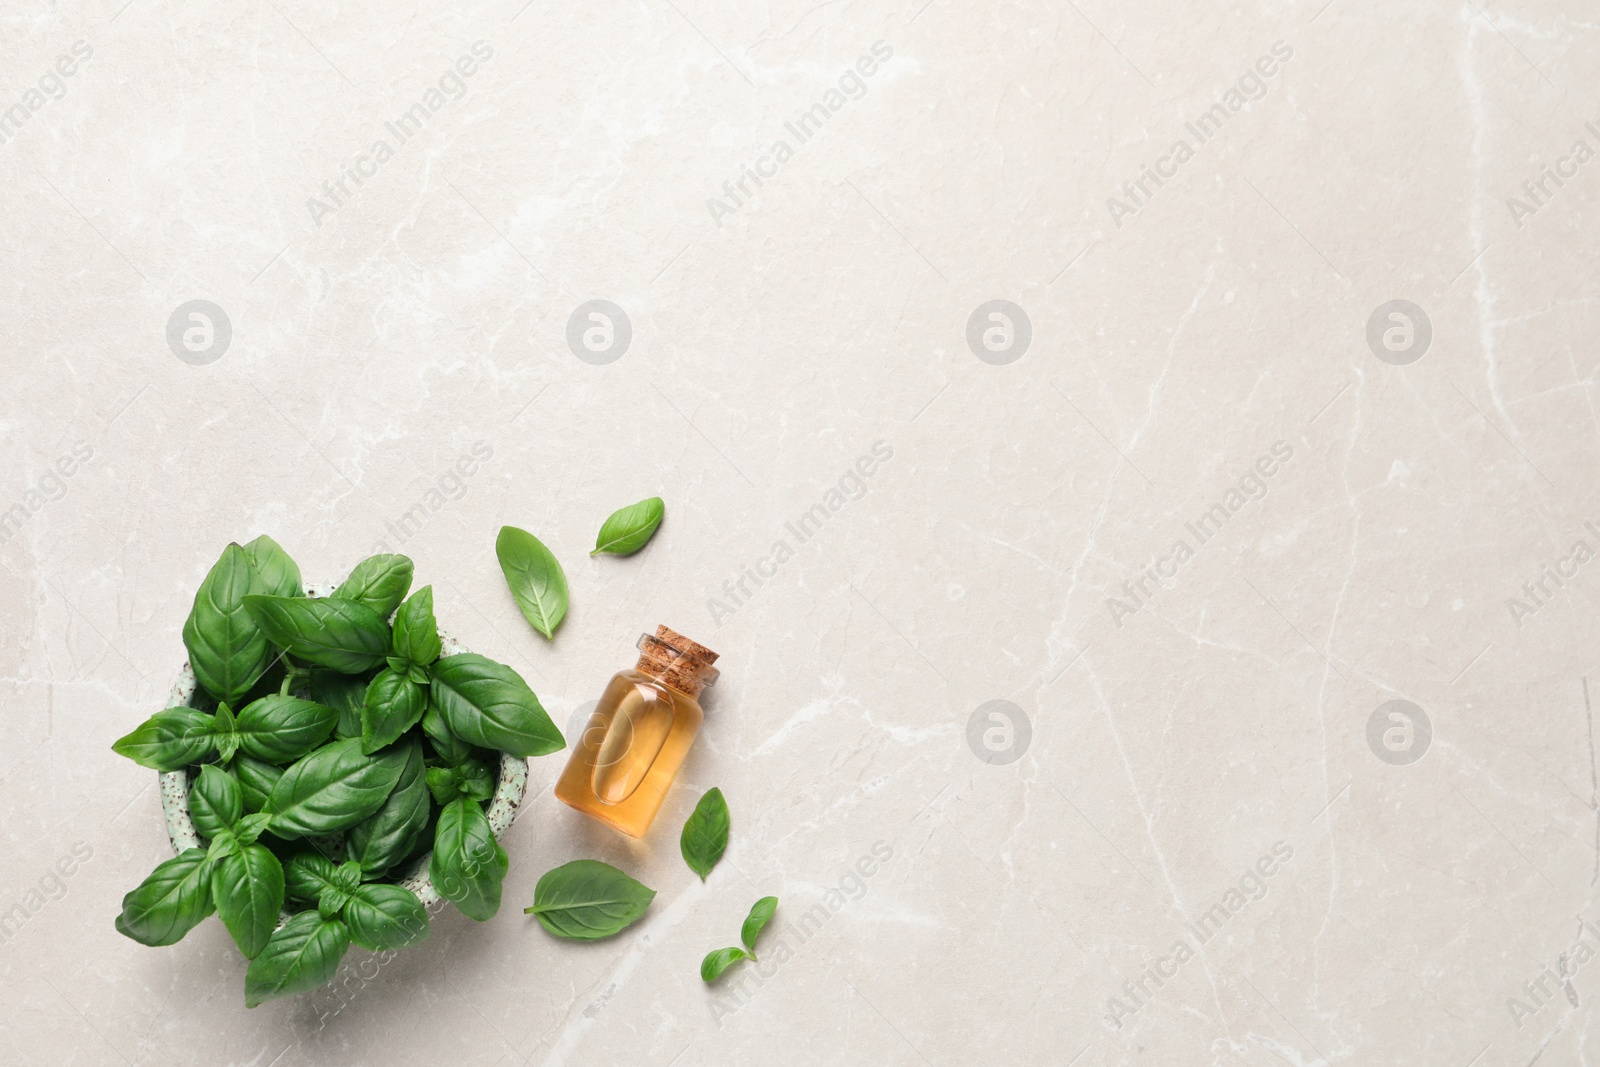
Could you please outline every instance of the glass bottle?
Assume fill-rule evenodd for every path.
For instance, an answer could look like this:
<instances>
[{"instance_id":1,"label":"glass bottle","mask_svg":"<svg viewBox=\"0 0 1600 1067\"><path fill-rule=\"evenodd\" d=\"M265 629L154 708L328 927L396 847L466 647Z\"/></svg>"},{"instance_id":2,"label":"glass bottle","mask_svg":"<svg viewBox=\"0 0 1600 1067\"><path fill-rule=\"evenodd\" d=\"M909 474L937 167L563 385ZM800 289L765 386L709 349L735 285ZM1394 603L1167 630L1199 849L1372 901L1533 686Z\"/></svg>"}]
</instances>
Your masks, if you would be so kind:
<instances>
[{"instance_id":1,"label":"glass bottle","mask_svg":"<svg viewBox=\"0 0 1600 1067\"><path fill-rule=\"evenodd\" d=\"M634 837L642 837L649 828L704 719L698 695L715 682L719 672L711 666L718 654L666 627L658 626L654 635L642 635L636 645L641 653L635 666L612 676L554 789L561 801Z\"/></svg>"}]
</instances>

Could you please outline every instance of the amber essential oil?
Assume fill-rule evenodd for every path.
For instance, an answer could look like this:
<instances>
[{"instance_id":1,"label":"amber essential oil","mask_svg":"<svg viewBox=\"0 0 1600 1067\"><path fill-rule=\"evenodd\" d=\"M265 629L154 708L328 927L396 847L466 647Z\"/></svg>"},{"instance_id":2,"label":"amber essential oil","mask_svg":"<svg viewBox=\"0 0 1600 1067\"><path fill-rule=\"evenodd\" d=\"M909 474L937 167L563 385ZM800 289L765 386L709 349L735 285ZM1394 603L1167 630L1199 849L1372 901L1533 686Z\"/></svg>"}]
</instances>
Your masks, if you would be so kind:
<instances>
[{"instance_id":1,"label":"amber essential oil","mask_svg":"<svg viewBox=\"0 0 1600 1067\"><path fill-rule=\"evenodd\" d=\"M715 682L718 673L712 666L719 654L661 625L654 635L642 635L637 644L641 654L635 666L612 676L554 789L561 801L634 837L642 837L651 825L704 720L699 694Z\"/></svg>"}]
</instances>

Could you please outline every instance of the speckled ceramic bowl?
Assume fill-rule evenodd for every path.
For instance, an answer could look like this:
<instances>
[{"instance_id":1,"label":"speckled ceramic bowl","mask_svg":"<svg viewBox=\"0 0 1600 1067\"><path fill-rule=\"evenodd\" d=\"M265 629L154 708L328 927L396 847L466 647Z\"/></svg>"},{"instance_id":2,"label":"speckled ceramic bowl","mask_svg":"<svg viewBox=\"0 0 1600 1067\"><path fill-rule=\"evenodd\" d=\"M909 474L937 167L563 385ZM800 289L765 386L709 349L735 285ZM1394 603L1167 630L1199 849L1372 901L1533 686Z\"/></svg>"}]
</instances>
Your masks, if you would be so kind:
<instances>
[{"instance_id":1,"label":"speckled ceramic bowl","mask_svg":"<svg viewBox=\"0 0 1600 1067\"><path fill-rule=\"evenodd\" d=\"M188 798L190 781L187 769L159 774L162 804L168 836L176 853L203 845L191 819ZM502 752L497 786L485 813L496 838L500 838L513 822L526 791L528 761ZM419 859L410 873L397 882L416 894L423 904L431 907L442 899L431 882L428 870L431 853L426 853ZM190 665L186 660L165 707L190 706L196 694L198 682ZM442 657L471 651L441 629ZM322 597L330 594L335 585L309 583L304 586L307 596Z\"/></svg>"}]
</instances>

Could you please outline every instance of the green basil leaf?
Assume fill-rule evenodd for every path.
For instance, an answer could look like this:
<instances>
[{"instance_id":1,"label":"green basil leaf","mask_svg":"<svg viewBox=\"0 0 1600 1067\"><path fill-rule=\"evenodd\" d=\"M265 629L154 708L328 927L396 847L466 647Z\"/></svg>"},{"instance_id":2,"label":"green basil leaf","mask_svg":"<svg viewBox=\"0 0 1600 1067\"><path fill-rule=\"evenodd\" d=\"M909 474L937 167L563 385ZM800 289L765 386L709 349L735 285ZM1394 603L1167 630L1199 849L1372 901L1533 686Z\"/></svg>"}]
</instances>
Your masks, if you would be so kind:
<instances>
[{"instance_id":1,"label":"green basil leaf","mask_svg":"<svg viewBox=\"0 0 1600 1067\"><path fill-rule=\"evenodd\" d=\"M242 846L235 834L229 829L223 828L213 837L207 850L206 857L214 868L217 864L239 853Z\"/></svg>"},{"instance_id":2,"label":"green basil leaf","mask_svg":"<svg viewBox=\"0 0 1600 1067\"><path fill-rule=\"evenodd\" d=\"M300 570L292 558L270 537L262 535L242 546L243 550L259 576L259 588L251 591L273 595L299 597L303 595Z\"/></svg>"},{"instance_id":3,"label":"green basil leaf","mask_svg":"<svg viewBox=\"0 0 1600 1067\"><path fill-rule=\"evenodd\" d=\"M200 586L182 632L196 678L202 688L218 701L236 702L246 694L278 654L243 605L244 596L264 591L265 584L245 550L236 544L229 544Z\"/></svg>"},{"instance_id":4,"label":"green basil leaf","mask_svg":"<svg viewBox=\"0 0 1600 1067\"><path fill-rule=\"evenodd\" d=\"M536 886L534 904L524 912L534 914L542 926L553 935L567 939L592 940L614 935L641 918L656 893L616 868L600 861L579 859L555 868L542 876Z\"/></svg>"},{"instance_id":5,"label":"green basil leaf","mask_svg":"<svg viewBox=\"0 0 1600 1067\"><path fill-rule=\"evenodd\" d=\"M350 892L341 888L335 888L327 891L321 896L317 904L317 909L320 916L325 919L338 919L350 898Z\"/></svg>"},{"instance_id":6,"label":"green basil leaf","mask_svg":"<svg viewBox=\"0 0 1600 1067\"><path fill-rule=\"evenodd\" d=\"M319 987L332 978L350 943L348 931L340 921L323 919L315 911L306 911L293 916L287 923L272 934L265 948L251 961L246 974L246 1007L254 1007L274 998L308 991Z\"/></svg>"},{"instance_id":7,"label":"green basil leaf","mask_svg":"<svg viewBox=\"0 0 1600 1067\"><path fill-rule=\"evenodd\" d=\"M458 798L464 797L479 801L486 801L493 796L495 785L495 774L487 764L475 757L453 767L437 767L429 769L426 776L428 788L438 803L443 806Z\"/></svg>"},{"instance_id":8,"label":"green basil leaf","mask_svg":"<svg viewBox=\"0 0 1600 1067\"><path fill-rule=\"evenodd\" d=\"M324 834L352 827L375 812L389 796L406 764L407 750L398 748L375 756L363 754L359 739L347 739L319 748L285 770L262 809L272 815L270 829L277 836L290 839L309 834Z\"/></svg>"},{"instance_id":9,"label":"green basil leaf","mask_svg":"<svg viewBox=\"0 0 1600 1067\"><path fill-rule=\"evenodd\" d=\"M285 895L285 874L278 858L262 845L252 844L216 866L212 876L212 892L217 912L245 958L254 958L265 948L278 922Z\"/></svg>"},{"instance_id":10,"label":"green basil leaf","mask_svg":"<svg viewBox=\"0 0 1600 1067\"><path fill-rule=\"evenodd\" d=\"M381 807L372 815L350 829L346 836L346 855L359 862L366 877L381 874L411 855L427 825L430 813L429 795L422 747L419 741L413 740L406 747L406 762L394 789ZM352 927L352 936L358 944L364 944L356 935Z\"/></svg>"},{"instance_id":11,"label":"green basil leaf","mask_svg":"<svg viewBox=\"0 0 1600 1067\"><path fill-rule=\"evenodd\" d=\"M198 762L215 749L214 716L193 708L177 707L158 712L130 733L113 743L112 750L142 766L162 772L176 771Z\"/></svg>"},{"instance_id":12,"label":"green basil leaf","mask_svg":"<svg viewBox=\"0 0 1600 1067\"><path fill-rule=\"evenodd\" d=\"M235 717L228 702L221 702L218 707L212 729L220 762L226 763L232 760L240 745Z\"/></svg>"},{"instance_id":13,"label":"green basil leaf","mask_svg":"<svg viewBox=\"0 0 1600 1067\"><path fill-rule=\"evenodd\" d=\"M444 720L436 702L432 701L421 722L423 731L427 735L435 753L447 764L458 764L471 757L474 751L473 746L454 735Z\"/></svg>"},{"instance_id":14,"label":"green basil leaf","mask_svg":"<svg viewBox=\"0 0 1600 1067\"><path fill-rule=\"evenodd\" d=\"M411 681L409 677L386 668L374 677L367 688L362 714L361 742L363 751L370 754L394 742L421 719L427 707L428 695L427 690Z\"/></svg>"},{"instance_id":15,"label":"green basil leaf","mask_svg":"<svg viewBox=\"0 0 1600 1067\"><path fill-rule=\"evenodd\" d=\"M343 918L353 943L374 952L413 946L426 939L430 930L427 910L414 894L401 886L384 884L365 884L352 891L343 911Z\"/></svg>"},{"instance_id":16,"label":"green basil leaf","mask_svg":"<svg viewBox=\"0 0 1600 1067\"><path fill-rule=\"evenodd\" d=\"M502 751L518 757L542 756L565 748L565 741L525 681L509 667L471 652L441 658L432 667L431 695L451 733L471 744Z\"/></svg>"},{"instance_id":17,"label":"green basil leaf","mask_svg":"<svg viewBox=\"0 0 1600 1067\"><path fill-rule=\"evenodd\" d=\"M329 892L338 890L337 867L332 861L317 853L303 852L292 857L285 869L286 891L291 898L306 902L316 902Z\"/></svg>"},{"instance_id":18,"label":"green basil leaf","mask_svg":"<svg viewBox=\"0 0 1600 1067\"><path fill-rule=\"evenodd\" d=\"M243 816L232 830L241 846L247 846L255 843L266 830L270 822L270 815L258 813Z\"/></svg>"},{"instance_id":19,"label":"green basil leaf","mask_svg":"<svg viewBox=\"0 0 1600 1067\"><path fill-rule=\"evenodd\" d=\"M686 863L704 881L725 852L730 832L730 814L724 797L719 788L712 788L703 795L684 826L680 836L680 851Z\"/></svg>"},{"instance_id":20,"label":"green basil leaf","mask_svg":"<svg viewBox=\"0 0 1600 1067\"><path fill-rule=\"evenodd\" d=\"M248 755L274 764L287 764L301 757L328 739L338 719L338 711L327 706L285 695L273 694L254 701L238 713L235 729L241 750Z\"/></svg>"},{"instance_id":21,"label":"green basil leaf","mask_svg":"<svg viewBox=\"0 0 1600 1067\"><path fill-rule=\"evenodd\" d=\"M155 947L174 944L214 911L211 890L210 867L203 849L192 848L157 866L141 885L124 897L121 911L115 923L118 932L144 945Z\"/></svg>"},{"instance_id":22,"label":"green basil leaf","mask_svg":"<svg viewBox=\"0 0 1600 1067\"><path fill-rule=\"evenodd\" d=\"M761 932L773 916L778 904L778 897L768 896L760 899L752 907L741 929L741 939L745 947L749 951L751 959L755 959L756 942Z\"/></svg>"},{"instance_id":23,"label":"green basil leaf","mask_svg":"<svg viewBox=\"0 0 1600 1067\"><path fill-rule=\"evenodd\" d=\"M244 811L254 814L262 811L272 791L283 775L283 768L241 753L231 762L231 769L240 786L243 799Z\"/></svg>"},{"instance_id":24,"label":"green basil leaf","mask_svg":"<svg viewBox=\"0 0 1600 1067\"><path fill-rule=\"evenodd\" d=\"M380 618L386 620L404 600L412 582L414 566L412 560L401 554L379 554L368 558L359 563L341 585L333 592L332 597L361 603L372 609Z\"/></svg>"},{"instance_id":25,"label":"green basil leaf","mask_svg":"<svg viewBox=\"0 0 1600 1067\"><path fill-rule=\"evenodd\" d=\"M546 638L550 638L566 613L569 598L567 583L561 566L549 549L533 535L516 527L506 526L501 529L496 542L496 553L515 602L529 623Z\"/></svg>"},{"instance_id":26,"label":"green basil leaf","mask_svg":"<svg viewBox=\"0 0 1600 1067\"><path fill-rule=\"evenodd\" d=\"M335 709L338 717L333 736L338 739L361 736L361 710L364 704L367 681L358 676L325 669L314 669L311 673L311 694L314 701Z\"/></svg>"},{"instance_id":27,"label":"green basil leaf","mask_svg":"<svg viewBox=\"0 0 1600 1067\"><path fill-rule=\"evenodd\" d=\"M393 646L395 653L416 666L425 667L435 661L440 655L442 648L433 607L433 594L431 586L424 586L411 595L397 610L393 625Z\"/></svg>"},{"instance_id":28,"label":"green basil leaf","mask_svg":"<svg viewBox=\"0 0 1600 1067\"><path fill-rule=\"evenodd\" d=\"M464 914L477 921L487 921L499 910L503 880L508 867L508 855L495 839L490 825L477 801L462 798L452 801L440 813L430 865L430 876L435 888Z\"/></svg>"},{"instance_id":29,"label":"green basil leaf","mask_svg":"<svg viewBox=\"0 0 1600 1067\"><path fill-rule=\"evenodd\" d=\"M361 673L382 663L389 650L389 629L380 616L364 603L333 598L313 599L252 595L244 598L245 609L272 641L298 659L351 674Z\"/></svg>"},{"instance_id":30,"label":"green basil leaf","mask_svg":"<svg viewBox=\"0 0 1600 1067\"><path fill-rule=\"evenodd\" d=\"M595 549L590 553L591 557L603 553L625 556L638 551L649 541L664 517L664 503L660 497L652 497L618 510L606 519L599 532Z\"/></svg>"},{"instance_id":31,"label":"green basil leaf","mask_svg":"<svg viewBox=\"0 0 1600 1067\"><path fill-rule=\"evenodd\" d=\"M334 876L335 883L342 889L349 892L357 888L362 882L363 872L361 864L354 860L349 860L337 866Z\"/></svg>"},{"instance_id":32,"label":"green basil leaf","mask_svg":"<svg viewBox=\"0 0 1600 1067\"><path fill-rule=\"evenodd\" d=\"M740 948L733 947L716 950L708 954L702 961L700 972L703 981L709 983L715 981L733 964L740 961L754 959L753 955Z\"/></svg>"},{"instance_id":33,"label":"green basil leaf","mask_svg":"<svg viewBox=\"0 0 1600 1067\"><path fill-rule=\"evenodd\" d=\"M194 828L204 838L214 838L237 823L243 815L243 801L241 787L232 774L218 766L205 765L189 789L189 809Z\"/></svg>"}]
</instances>

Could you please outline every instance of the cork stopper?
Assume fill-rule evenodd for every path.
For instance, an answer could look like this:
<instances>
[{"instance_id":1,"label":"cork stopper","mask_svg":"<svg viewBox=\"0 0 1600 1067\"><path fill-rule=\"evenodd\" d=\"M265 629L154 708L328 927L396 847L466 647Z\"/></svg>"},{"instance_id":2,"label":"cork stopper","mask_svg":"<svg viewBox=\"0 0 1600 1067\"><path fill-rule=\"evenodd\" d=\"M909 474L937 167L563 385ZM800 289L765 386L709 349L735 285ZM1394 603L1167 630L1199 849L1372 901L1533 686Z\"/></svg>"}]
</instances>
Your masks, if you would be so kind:
<instances>
[{"instance_id":1,"label":"cork stopper","mask_svg":"<svg viewBox=\"0 0 1600 1067\"><path fill-rule=\"evenodd\" d=\"M697 697L702 690L714 684L719 674L711 665L719 658L717 653L663 625L658 625L655 635L642 634L636 646L641 652L635 669L692 697Z\"/></svg>"}]
</instances>

